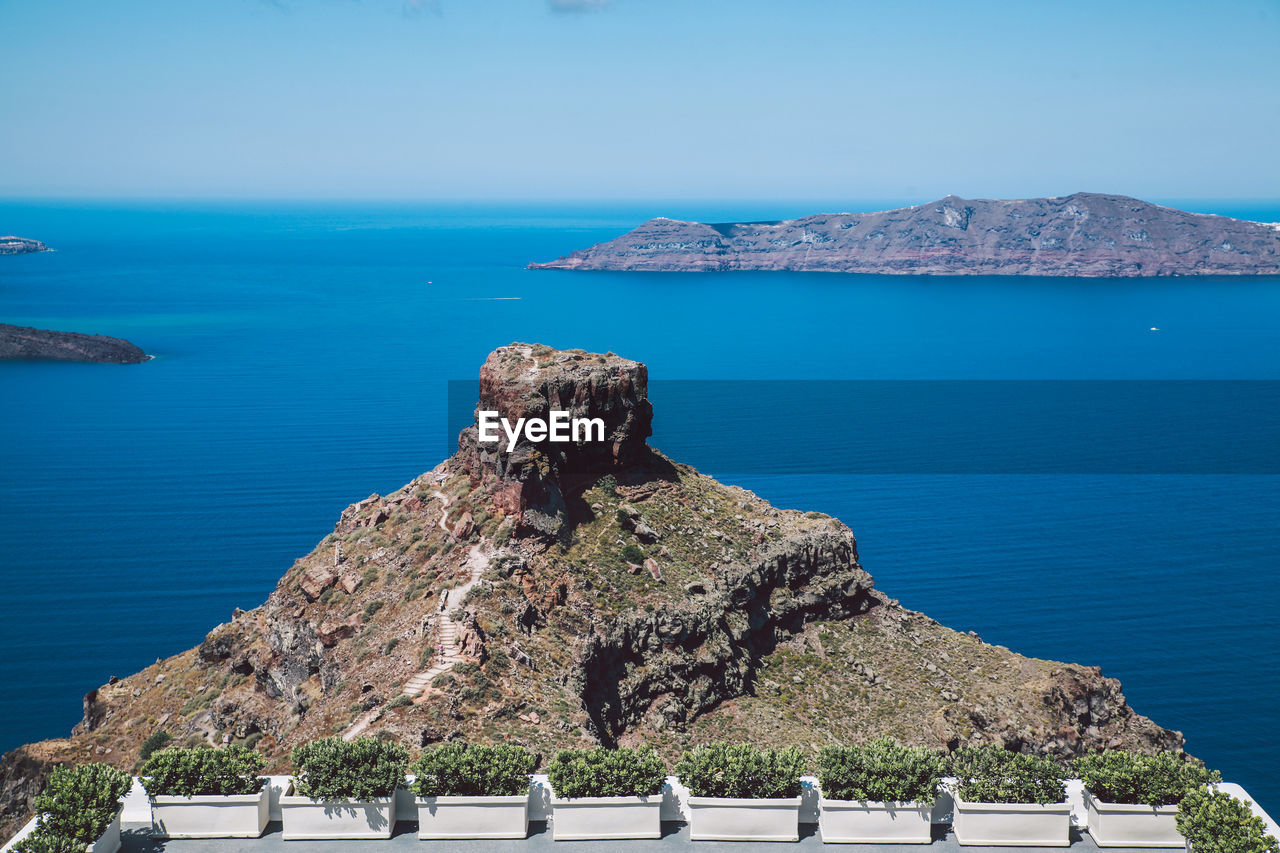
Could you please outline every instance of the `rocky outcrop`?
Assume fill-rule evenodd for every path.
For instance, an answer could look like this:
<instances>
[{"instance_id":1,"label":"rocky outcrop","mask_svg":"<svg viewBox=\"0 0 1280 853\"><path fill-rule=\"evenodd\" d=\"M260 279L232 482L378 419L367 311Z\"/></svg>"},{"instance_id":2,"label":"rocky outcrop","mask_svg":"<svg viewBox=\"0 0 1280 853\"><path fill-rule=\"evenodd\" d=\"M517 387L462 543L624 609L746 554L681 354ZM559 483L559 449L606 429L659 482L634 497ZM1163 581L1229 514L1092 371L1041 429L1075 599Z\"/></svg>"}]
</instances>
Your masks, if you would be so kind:
<instances>
[{"instance_id":1,"label":"rocky outcrop","mask_svg":"<svg viewBox=\"0 0 1280 853\"><path fill-rule=\"evenodd\" d=\"M849 527L823 514L777 509L748 491L719 483L647 447L651 418L645 365L618 357L516 344L493 352L481 370L480 407L514 420L562 409L604 421L606 440L490 446L479 441L475 425L462 432L457 454L394 493L371 496L343 510L334 531L287 571L264 603L214 628L199 646L87 693L83 720L68 739L25 746L0 760L0 834L19 825L50 766L60 761L105 761L131 770L146 739L161 730L181 745L250 742L267 757L270 770L287 770L291 747L316 738L358 730L415 748L448 739L518 743L547 756L565 747L650 742L670 761L691 744L726 739L803 748L886 735L942 748L989 741L1024 751L1071 757L1091 748L1181 749L1182 738L1130 709L1117 682L1093 668L1028 658L908 610L873 587ZM404 688L425 671L430 677L407 703Z\"/></svg>"},{"instance_id":2,"label":"rocky outcrop","mask_svg":"<svg viewBox=\"0 0 1280 853\"><path fill-rule=\"evenodd\" d=\"M0 236L0 255L22 254L49 251L48 247L41 241L13 236Z\"/></svg>"},{"instance_id":3,"label":"rocky outcrop","mask_svg":"<svg viewBox=\"0 0 1280 853\"><path fill-rule=\"evenodd\" d=\"M1060 276L1120 277L1187 275L1280 275L1280 225L1186 212L1118 195L1078 193L1066 197L1017 200L971 200L950 196L933 203L880 212L825 214L778 222L707 224L659 217L618 238L550 262L529 264L531 269L687 271L776 270L896 274Z\"/></svg>"},{"instance_id":4,"label":"rocky outcrop","mask_svg":"<svg viewBox=\"0 0 1280 853\"><path fill-rule=\"evenodd\" d=\"M25 360L63 360L129 364L140 363L148 359L146 353L130 342L117 338L79 333L52 331L5 324L0 324L0 359Z\"/></svg>"},{"instance_id":5,"label":"rocky outcrop","mask_svg":"<svg viewBox=\"0 0 1280 853\"><path fill-rule=\"evenodd\" d=\"M563 534L568 518L566 495L576 487L637 462L647 450L645 440L651 433L652 408L647 398L647 370L644 365L615 356L553 350L548 347L517 343L493 351L481 367L478 411L495 411L513 427L522 418L546 418L551 410L569 411L571 418L599 418L604 422L605 442L583 440L567 443L533 442L522 436L511 450L504 435L497 443L482 442L476 425L466 428L459 437L459 455L474 487L483 488L501 511L514 515L523 530L533 530L555 537Z\"/></svg>"}]
</instances>

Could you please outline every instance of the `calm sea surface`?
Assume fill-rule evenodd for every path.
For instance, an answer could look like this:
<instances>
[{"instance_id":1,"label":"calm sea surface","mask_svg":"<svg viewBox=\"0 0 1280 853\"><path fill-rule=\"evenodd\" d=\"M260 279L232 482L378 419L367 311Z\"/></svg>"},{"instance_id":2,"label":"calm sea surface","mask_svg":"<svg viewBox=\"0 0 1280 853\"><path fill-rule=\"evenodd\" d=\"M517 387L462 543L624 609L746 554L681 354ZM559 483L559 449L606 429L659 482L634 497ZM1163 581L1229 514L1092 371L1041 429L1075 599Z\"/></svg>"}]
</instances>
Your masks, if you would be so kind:
<instances>
[{"instance_id":1,"label":"calm sea surface","mask_svg":"<svg viewBox=\"0 0 1280 853\"><path fill-rule=\"evenodd\" d=\"M516 340L615 352L647 362L654 380L1053 379L1280 379L1280 279L1093 280L753 274L682 275L528 272L521 267L612 236L656 214L716 220L770 219L813 212L815 205L650 205L646 207L68 204L0 203L0 231L45 240L57 252L0 259L0 321L128 337L157 358L142 366L0 363L0 749L66 733L81 715L80 697L91 688L197 643L212 626L262 602L283 572L330 530L342 507L373 492L387 493L440 461L445 452L447 382L472 377L489 349ZM655 443L782 506L826 511L849 523L879 588L949 625L1033 656L1095 664L1121 680L1135 709L1187 734L1189 749L1280 811L1280 519L1280 477L1268 473L1186 474L1177 465L1119 466L1153 473L905 473L773 474L727 464L725 448L758 446L762 436L752 418L673 393L667 410L655 381ZM826 423L805 434L778 438L808 471L841 439L841 423ZM1280 205L1200 205L1196 209L1277 221ZM1143 428L1117 415L1116 436ZM1014 445L1034 446L1038 433L1031 427Z\"/></svg>"}]
</instances>

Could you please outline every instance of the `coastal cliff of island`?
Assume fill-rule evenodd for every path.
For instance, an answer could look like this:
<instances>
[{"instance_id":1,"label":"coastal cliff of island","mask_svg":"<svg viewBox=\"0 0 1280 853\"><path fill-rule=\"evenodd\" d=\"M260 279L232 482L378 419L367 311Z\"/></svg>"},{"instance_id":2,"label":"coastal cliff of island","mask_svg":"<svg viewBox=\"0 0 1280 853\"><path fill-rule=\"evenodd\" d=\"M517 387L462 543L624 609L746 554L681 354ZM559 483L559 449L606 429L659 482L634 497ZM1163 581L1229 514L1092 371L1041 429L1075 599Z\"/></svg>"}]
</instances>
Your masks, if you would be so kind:
<instances>
[{"instance_id":1,"label":"coastal cliff of island","mask_svg":"<svg viewBox=\"0 0 1280 853\"><path fill-rule=\"evenodd\" d=\"M0 255L22 254L49 251L48 247L41 241L13 236L0 236Z\"/></svg>"},{"instance_id":2,"label":"coastal cliff of island","mask_svg":"<svg viewBox=\"0 0 1280 853\"><path fill-rule=\"evenodd\" d=\"M126 364L141 363L149 358L144 351L127 340L107 336L46 330L0 323L0 360L63 360Z\"/></svg>"},{"instance_id":3,"label":"coastal cliff of island","mask_svg":"<svg viewBox=\"0 0 1280 853\"><path fill-rule=\"evenodd\" d=\"M1280 225L1186 212L1119 195L1077 193L1066 197L1017 200L968 200L952 195L933 203L879 212L824 214L786 221L709 224L656 217L619 237L550 262L529 264L530 269L661 271L773 270L900 274L1123 277L1193 275L1280 275Z\"/></svg>"},{"instance_id":4,"label":"coastal cliff of island","mask_svg":"<svg viewBox=\"0 0 1280 853\"><path fill-rule=\"evenodd\" d=\"M491 352L480 371L478 410L494 410L511 422L557 410L604 421L604 442L483 444L475 423L461 433L456 454L390 495L373 495L343 510L333 530L286 572L264 604L214 628L200 645L124 678L111 678L84 696L84 717L69 737L19 747L0 760L0 836L28 818L36 792L55 763L102 761L133 770L145 742L254 746L279 770L293 746L321 736L375 734L415 749L446 740L520 744L547 756L559 747L651 743L670 759L691 745L720 739L800 748L891 735L909 743L948 747L995 742L1013 750L1068 757L1105 746L1147 751L1183 748L1183 737L1134 712L1115 681L1093 667L1030 658L945 627L874 587L849 526L821 513L777 509L749 491L719 482L648 447L652 415L645 365L616 356L514 343Z\"/></svg>"}]
</instances>

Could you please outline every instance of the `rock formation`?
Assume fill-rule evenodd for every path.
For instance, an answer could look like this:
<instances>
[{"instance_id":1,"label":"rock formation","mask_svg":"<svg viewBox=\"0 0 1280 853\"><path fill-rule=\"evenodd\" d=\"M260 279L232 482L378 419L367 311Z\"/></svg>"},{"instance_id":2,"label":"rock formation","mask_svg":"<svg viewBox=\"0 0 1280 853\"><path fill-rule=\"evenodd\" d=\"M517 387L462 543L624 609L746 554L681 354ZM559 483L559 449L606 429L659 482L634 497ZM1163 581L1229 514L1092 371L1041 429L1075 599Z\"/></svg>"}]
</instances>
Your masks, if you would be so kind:
<instances>
[{"instance_id":1,"label":"rock formation","mask_svg":"<svg viewBox=\"0 0 1280 853\"><path fill-rule=\"evenodd\" d=\"M37 240L12 236L0 236L0 255L21 254L48 251L48 247L43 243Z\"/></svg>"},{"instance_id":2,"label":"rock formation","mask_svg":"<svg viewBox=\"0 0 1280 853\"><path fill-rule=\"evenodd\" d=\"M1122 196L1078 192L1067 197L1018 200L967 200L952 195L933 203L880 212L825 214L778 222L708 224L661 218L650 220L625 235L548 263L530 263L530 269L689 271L776 270L895 274L1062 276L1119 277L1186 275L1280 275L1280 225L1186 212Z\"/></svg>"},{"instance_id":3,"label":"rock formation","mask_svg":"<svg viewBox=\"0 0 1280 853\"><path fill-rule=\"evenodd\" d=\"M96 335L45 330L5 324L0 324L0 359L25 360L67 360L127 364L141 363L149 357L137 346L123 339Z\"/></svg>"},{"instance_id":4,"label":"rock formation","mask_svg":"<svg viewBox=\"0 0 1280 853\"><path fill-rule=\"evenodd\" d=\"M214 628L199 646L88 693L84 718L69 738L20 747L0 761L1 831L24 821L41 780L55 762L97 760L132 769L143 741L162 730L180 744L235 742L255 746L280 770L294 744L341 732L377 733L415 749L451 738L523 744L543 754L568 745L653 743L669 760L691 744L721 738L802 747L892 734L909 742L949 747L984 742L1066 757L1093 747L1181 749L1183 739L1130 709L1116 682L1090 667L1032 659L944 627L882 594L860 562L853 532L830 516L774 508L748 491L724 485L647 447L651 415L645 366L614 356L515 344L493 352L482 367L480 407L515 417L562 407L606 422L606 442L552 445L521 442L510 452L480 443L475 426L462 432L457 454L391 495L373 495L342 512L333 532L287 572L264 604ZM445 609L458 614L447 642L434 629ZM406 684L423 671L433 673L406 702ZM449 666L434 666L440 645L450 650Z\"/></svg>"},{"instance_id":5,"label":"rock formation","mask_svg":"<svg viewBox=\"0 0 1280 853\"><path fill-rule=\"evenodd\" d=\"M147 353L125 339L89 334L45 330L0 323L0 359L21 360L63 360L126 364L136 364L148 360Z\"/></svg>"}]
</instances>

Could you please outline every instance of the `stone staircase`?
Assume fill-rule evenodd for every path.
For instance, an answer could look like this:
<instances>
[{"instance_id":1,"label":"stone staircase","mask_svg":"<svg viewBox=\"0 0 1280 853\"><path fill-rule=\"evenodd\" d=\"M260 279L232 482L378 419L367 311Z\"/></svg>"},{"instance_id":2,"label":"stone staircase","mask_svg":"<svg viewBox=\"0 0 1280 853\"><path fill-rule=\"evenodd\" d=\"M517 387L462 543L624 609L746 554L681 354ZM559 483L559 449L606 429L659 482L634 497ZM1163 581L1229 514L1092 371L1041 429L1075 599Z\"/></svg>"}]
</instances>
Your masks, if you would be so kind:
<instances>
[{"instance_id":1,"label":"stone staircase","mask_svg":"<svg viewBox=\"0 0 1280 853\"><path fill-rule=\"evenodd\" d=\"M443 655L438 652L431 667L410 677L402 687L402 693L413 698L419 697L435 677L446 672L462 659L461 650L458 642L460 631L459 624L447 615L437 614L433 618L433 627L437 629L438 649L442 649Z\"/></svg>"}]
</instances>

